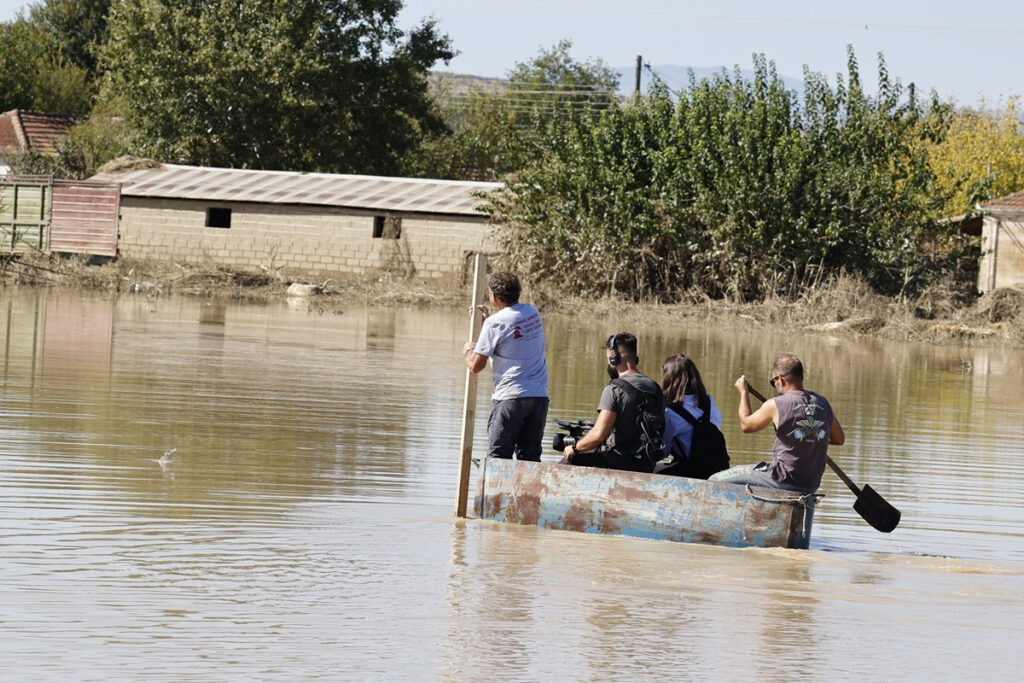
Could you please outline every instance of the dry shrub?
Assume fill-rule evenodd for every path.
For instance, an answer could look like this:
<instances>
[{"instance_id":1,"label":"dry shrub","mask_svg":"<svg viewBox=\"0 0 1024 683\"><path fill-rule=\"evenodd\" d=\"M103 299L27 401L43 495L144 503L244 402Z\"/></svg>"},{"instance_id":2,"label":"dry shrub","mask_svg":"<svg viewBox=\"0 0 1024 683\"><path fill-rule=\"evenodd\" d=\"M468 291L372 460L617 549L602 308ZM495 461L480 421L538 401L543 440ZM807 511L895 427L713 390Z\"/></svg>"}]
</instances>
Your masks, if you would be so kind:
<instances>
[{"instance_id":1,"label":"dry shrub","mask_svg":"<svg viewBox=\"0 0 1024 683\"><path fill-rule=\"evenodd\" d=\"M844 273L838 273L827 278L820 284L800 289L795 299L772 294L763 301L745 306L750 314L764 322L802 327L829 325L833 323L847 323L844 325L833 325L831 329L845 328L858 333L879 328L890 315L892 300L875 293L864 279Z\"/></svg>"},{"instance_id":2,"label":"dry shrub","mask_svg":"<svg viewBox=\"0 0 1024 683\"><path fill-rule=\"evenodd\" d=\"M913 303L913 312L916 317L927 320L946 319L952 318L964 308L963 304L955 294L951 292L949 288L944 286L932 286L921 293Z\"/></svg>"},{"instance_id":3,"label":"dry shrub","mask_svg":"<svg viewBox=\"0 0 1024 683\"><path fill-rule=\"evenodd\" d=\"M97 169L97 175L109 175L122 174L134 171L155 168L160 168L161 164L155 160L126 155L107 162Z\"/></svg>"},{"instance_id":4,"label":"dry shrub","mask_svg":"<svg viewBox=\"0 0 1024 683\"><path fill-rule=\"evenodd\" d=\"M981 328L962 324L955 324L942 323L929 326L924 332L932 338L933 341L943 340L948 341L964 342L982 338L992 337L997 334L998 329L990 327Z\"/></svg>"},{"instance_id":5,"label":"dry shrub","mask_svg":"<svg viewBox=\"0 0 1024 683\"><path fill-rule=\"evenodd\" d=\"M803 292L798 302L801 308L815 312L814 315L828 317L831 313L832 319L842 321L854 318L864 318L887 317L892 304L892 300L876 293L865 279L844 273L830 276L821 286L810 288Z\"/></svg>"},{"instance_id":6,"label":"dry shrub","mask_svg":"<svg viewBox=\"0 0 1024 683\"><path fill-rule=\"evenodd\" d=\"M20 253L3 255L0 265L0 279L5 284L43 286L61 285L81 277L90 257L77 255L69 257L63 257L53 254L48 254L35 250Z\"/></svg>"},{"instance_id":7,"label":"dry shrub","mask_svg":"<svg viewBox=\"0 0 1024 683\"><path fill-rule=\"evenodd\" d=\"M1006 322L1020 322L1024 306L1024 290L1010 287L1003 287L994 290L979 299L976 308L977 313L983 316L991 323Z\"/></svg>"}]
</instances>

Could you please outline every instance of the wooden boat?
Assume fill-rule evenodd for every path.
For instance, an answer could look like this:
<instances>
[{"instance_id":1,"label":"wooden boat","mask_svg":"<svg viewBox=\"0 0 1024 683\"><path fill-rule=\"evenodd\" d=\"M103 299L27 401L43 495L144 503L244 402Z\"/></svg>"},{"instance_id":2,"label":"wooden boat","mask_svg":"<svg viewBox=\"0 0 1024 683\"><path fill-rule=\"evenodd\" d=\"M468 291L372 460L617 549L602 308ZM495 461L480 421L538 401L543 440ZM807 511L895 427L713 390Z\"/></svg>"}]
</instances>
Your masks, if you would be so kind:
<instances>
[{"instance_id":1,"label":"wooden boat","mask_svg":"<svg viewBox=\"0 0 1024 683\"><path fill-rule=\"evenodd\" d=\"M738 547L808 548L815 505L821 494L803 494L777 489L697 480L679 477L484 457L481 461L475 506L479 518L556 529Z\"/></svg>"}]
</instances>

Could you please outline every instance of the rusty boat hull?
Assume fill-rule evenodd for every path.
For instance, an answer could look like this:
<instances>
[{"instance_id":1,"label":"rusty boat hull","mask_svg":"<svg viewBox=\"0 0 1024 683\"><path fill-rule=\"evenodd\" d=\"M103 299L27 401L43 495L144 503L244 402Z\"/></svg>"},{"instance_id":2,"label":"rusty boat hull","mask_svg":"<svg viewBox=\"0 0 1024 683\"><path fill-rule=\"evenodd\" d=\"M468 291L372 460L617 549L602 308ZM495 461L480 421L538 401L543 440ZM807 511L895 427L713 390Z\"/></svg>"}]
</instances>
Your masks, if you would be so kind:
<instances>
[{"instance_id":1,"label":"rusty boat hull","mask_svg":"<svg viewBox=\"0 0 1024 683\"><path fill-rule=\"evenodd\" d=\"M479 518L556 529L738 547L777 547L807 549L809 543L815 505L820 496L768 488L705 481L679 477L484 457L481 462L474 508Z\"/></svg>"}]
</instances>

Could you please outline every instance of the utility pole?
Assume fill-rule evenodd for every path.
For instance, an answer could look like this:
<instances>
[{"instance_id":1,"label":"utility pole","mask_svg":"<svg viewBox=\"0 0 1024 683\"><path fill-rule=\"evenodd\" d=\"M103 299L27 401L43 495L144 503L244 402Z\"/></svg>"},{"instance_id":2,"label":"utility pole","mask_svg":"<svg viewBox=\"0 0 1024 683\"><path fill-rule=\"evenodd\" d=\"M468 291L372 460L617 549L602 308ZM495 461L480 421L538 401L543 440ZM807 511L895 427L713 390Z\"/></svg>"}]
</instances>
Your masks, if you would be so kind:
<instances>
[{"instance_id":1,"label":"utility pole","mask_svg":"<svg viewBox=\"0 0 1024 683\"><path fill-rule=\"evenodd\" d=\"M642 59L642 55L638 55L636 59L635 82L635 95L638 100L640 95L641 89L641 80L642 66L643 62Z\"/></svg>"},{"instance_id":2,"label":"utility pole","mask_svg":"<svg viewBox=\"0 0 1024 683\"><path fill-rule=\"evenodd\" d=\"M913 82L911 82L908 87L909 101L909 106L912 111L915 106L915 86Z\"/></svg>"}]
</instances>

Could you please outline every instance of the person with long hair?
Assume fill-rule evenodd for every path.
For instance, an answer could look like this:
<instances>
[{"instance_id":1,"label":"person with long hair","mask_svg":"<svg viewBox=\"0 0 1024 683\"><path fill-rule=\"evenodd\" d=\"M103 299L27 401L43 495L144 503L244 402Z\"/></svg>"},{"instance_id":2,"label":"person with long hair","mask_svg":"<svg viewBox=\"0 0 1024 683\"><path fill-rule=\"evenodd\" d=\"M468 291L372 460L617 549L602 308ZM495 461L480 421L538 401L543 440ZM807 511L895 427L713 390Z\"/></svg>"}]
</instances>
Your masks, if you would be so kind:
<instances>
[{"instance_id":1,"label":"person with long hair","mask_svg":"<svg viewBox=\"0 0 1024 683\"><path fill-rule=\"evenodd\" d=\"M663 376L662 387L666 402L665 418L664 451L666 458L660 464L659 473L706 479L712 474L727 468L729 464L724 438L721 433L722 416L712 396L707 392L695 363L684 354L676 354L665 359L662 368ZM700 441L695 449L694 444L695 436Z\"/></svg>"}]
</instances>

